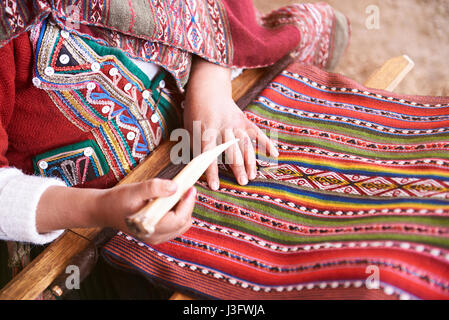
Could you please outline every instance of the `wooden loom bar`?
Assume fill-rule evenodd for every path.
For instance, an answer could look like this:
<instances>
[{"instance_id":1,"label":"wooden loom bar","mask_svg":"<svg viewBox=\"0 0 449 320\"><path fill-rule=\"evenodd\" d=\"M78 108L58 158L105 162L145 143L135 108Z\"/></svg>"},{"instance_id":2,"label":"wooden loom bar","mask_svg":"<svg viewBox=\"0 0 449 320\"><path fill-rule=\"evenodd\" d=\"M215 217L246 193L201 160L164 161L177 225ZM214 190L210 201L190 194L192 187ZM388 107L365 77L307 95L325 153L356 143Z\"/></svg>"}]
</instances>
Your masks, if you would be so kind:
<instances>
[{"instance_id":1,"label":"wooden loom bar","mask_svg":"<svg viewBox=\"0 0 449 320\"><path fill-rule=\"evenodd\" d=\"M384 65L372 74L365 83L365 86L371 88L384 90L389 91L394 91L399 84L405 77L414 67L414 63L407 55L403 55L391 59L387 61Z\"/></svg>"}]
</instances>

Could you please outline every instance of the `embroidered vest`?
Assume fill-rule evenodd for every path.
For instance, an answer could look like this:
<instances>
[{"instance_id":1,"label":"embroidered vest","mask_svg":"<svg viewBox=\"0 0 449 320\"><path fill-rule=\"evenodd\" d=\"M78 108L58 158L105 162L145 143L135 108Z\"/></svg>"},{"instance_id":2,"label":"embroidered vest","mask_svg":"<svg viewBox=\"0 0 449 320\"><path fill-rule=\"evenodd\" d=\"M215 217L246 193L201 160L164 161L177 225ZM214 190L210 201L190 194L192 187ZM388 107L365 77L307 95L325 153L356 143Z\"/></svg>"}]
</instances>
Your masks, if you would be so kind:
<instances>
[{"instance_id":1,"label":"embroidered vest","mask_svg":"<svg viewBox=\"0 0 449 320\"><path fill-rule=\"evenodd\" d=\"M80 37L60 28L51 22L45 21L32 30L31 35L35 56L32 81L35 86L45 91L53 102L57 111L62 113L73 125L88 135L90 139L41 154L34 157L33 162L36 173L42 176L54 176L62 179L70 186L80 185L106 174L111 170L118 181L128 173L166 138L174 125L179 124L180 114L179 108L174 106L171 90L167 88L166 75L163 70L151 80L121 50L99 45L93 40Z\"/></svg>"}]
</instances>

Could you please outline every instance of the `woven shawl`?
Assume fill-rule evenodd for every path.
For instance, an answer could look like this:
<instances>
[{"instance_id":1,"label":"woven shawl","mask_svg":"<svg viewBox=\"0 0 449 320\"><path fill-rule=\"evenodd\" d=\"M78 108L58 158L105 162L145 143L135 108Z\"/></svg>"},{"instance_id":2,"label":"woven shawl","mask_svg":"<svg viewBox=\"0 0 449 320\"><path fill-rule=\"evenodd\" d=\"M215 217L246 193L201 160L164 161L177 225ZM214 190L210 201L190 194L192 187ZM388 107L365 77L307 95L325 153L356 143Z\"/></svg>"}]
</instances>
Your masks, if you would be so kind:
<instances>
[{"instance_id":1,"label":"woven shawl","mask_svg":"<svg viewBox=\"0 0 449 320\"><path fill-rule=\"evenodd\" d=\"M0 9L0 47L44 19L49 17L61 27L81 36L90 38L104 45L119 48L131 56L155 63L162 66L174 76L180 89L187 83L193 54L200 56L214 63L229 67L252 68L271 65L291 51L296 50L300 61L326 67L332 57L333 45L333 34L336 22L333 9L325 3L309 4L297 4L285 7L263 16L256 11L251 0L148 0L71 0L10 0L2 2Z\"/></svg>"},{"instance_id":2,"label":"woven shawl","mask_svg":"<svg viewBox=\"0 0 449 320\"><path fill-rule=\"evenodd\" d=\"M449 98L403 96L366 88L342 76L324 72L315 67L293 64L276 77L246 109L246 117L275 136L280 156L277 162L258 153L258 177L246 186L238 185L230 172L224 168L220 169L221 190L212 192L203 179L196 184L198 192L192 228L182 236L161 245L150 246L120 232L105 246L103 254L108 261L124 269L136 271L151 279L156 279L176 289L201 297L230 299L448 299L449 293Z\"/></svg>"}]
</instances>

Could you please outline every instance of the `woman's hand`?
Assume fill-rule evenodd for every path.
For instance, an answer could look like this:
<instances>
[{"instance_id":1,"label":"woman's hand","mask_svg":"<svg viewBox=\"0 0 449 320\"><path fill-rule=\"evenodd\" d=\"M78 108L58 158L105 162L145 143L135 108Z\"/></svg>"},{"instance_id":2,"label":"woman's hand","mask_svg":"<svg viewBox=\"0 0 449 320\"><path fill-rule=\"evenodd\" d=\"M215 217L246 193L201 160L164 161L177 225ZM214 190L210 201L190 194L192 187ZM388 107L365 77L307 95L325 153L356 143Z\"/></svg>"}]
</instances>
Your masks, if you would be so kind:
<instances>
[{"instance_id":1,"label":"woman's hand","mask_svg":"<svg viewBox=\"0 0 449 320\"><path fill-rule=\"evenodd\" d=\"M271 156L278 157L278 152L270 139L255 124L248 120L244 114L235 103L232 98L231 73L230 69L213 64L198 58L194 61L186 94L184 113L184 126L192 135L194 131L194 121L199 121L201 128L201 152L209 150L216 146L218 141L222 143L238 138L240 144L231 146L226 152L226 163L229 164L239 184L246 185L249 180L255 179L257 172L255 152L252 141L257 140L260 148L268 151ZM219 187L218 168L216 160L206 171L206 178L211 189L216 191Z\"/></svg>"},{"instance_id":2,"label":"woman's hand","mask_svg":"<svg viewBox=\"0 0 449 320\"><path fill-rule=\"evenodd\" d=\"M172 196L176 191L176 183L170 180L165 180L156 178L144 182L118 186L114 188L107 190L99 197L98 202L99 209L95 215L96 225L113 227L120 230L130 233L125 223L125 219L138 211L151 200L155 198ZM166 214L155 227L155 232L149 237L140 240L153 244L157 244L174 239L187 231L192 226L192 212L195 204L196 190L193 186L184 195L175 208Z\"/></svg>"},{"instance_id":3,"label":"woman's hand","mask_svg":"<svg viewBox=\"0 0 449 320\"><path fill-rule=\"evenodd\" d=\"M92 189L82 189L62 187L50 187L43 194L39 202L36 214L36 223L38 232L43 233L55 230L82 227L111 227L131 234L126 225L125 219L139 210L150 201L155 198L169 196L175 193L177 186L172 180L151 179L144 182L123 185L104 190ZM173 239L187 231L191 225L191 218L196 196L196 190L193 186L186 193L173 210L166 214L156 226L155 231L150 237L141 240L153 244L158 244Z\"/></svg>"}]
</instances>

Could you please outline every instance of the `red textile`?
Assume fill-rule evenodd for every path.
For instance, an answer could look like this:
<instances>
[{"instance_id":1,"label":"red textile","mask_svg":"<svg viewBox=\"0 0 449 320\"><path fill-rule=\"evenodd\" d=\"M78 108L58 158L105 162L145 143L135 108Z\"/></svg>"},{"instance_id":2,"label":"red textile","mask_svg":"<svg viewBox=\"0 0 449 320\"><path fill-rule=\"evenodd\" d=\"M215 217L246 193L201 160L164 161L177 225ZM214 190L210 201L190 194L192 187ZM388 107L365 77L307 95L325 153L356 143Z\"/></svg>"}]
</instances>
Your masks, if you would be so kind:
<instances>
[{"instance_id":1,"label":"red textile","mask_svg":"<svg viewBox=\"0 0 449 320\"><path fill-rule=\"evenodd\" d=\"M237 183L231 171L222 167L220 171L220 190L212 191L203 178L198 181L192 227L183 235L159 245L148 245L123 233L116 235L104 248L103 256L119 267L138 272L196 296L235 300L268 299L332 299L382 299L386 296L402 299L449 299L449 152L449 98L405 96L368 88L340 75L329 73L314 67L293 63L270 82L245 110L246 117L260 128L276 138L275 144L280 156L273 160L258 151L258 173L256 179L243 186Z\"/></svg>"},{"instance_id":2,"label":"red textile","mask_svg":"<svg viewBox=\"0 0 449 320\"><path fill-rule=\"evenodd\" d=\"M233 43L236 49L233 64L239 66L248 66L252 67L269 65L280 59L286 54L296 48L301 37L300 33L297 27L292 24L277 28L271 29L263 27L257 20L254 6L248 5L248 1L238 1L225 1L224 4L227 10L229 22Z\"/></svg>"},{"instance_id":3,"label":"red textile","mask_svg":"<svg viewBox=\"0 0 449 320\"><path fill-rule=\"evenodd\" d=\"M0 135L0 167L16 167L28 174L34 174L32 159L35 155L51 150L78 142L93 138L90 133L83 132L69 122L63 114L55 109L54 104L45 91L37 88L31 82L32 73L33 53L28 34L24 33L0 49ZM106 175L84 186L108 187L116 183L116 179L110 175Z\"/></svg>"},{"instance_id":4,"label":"red textile","mask_svg":"<svg viewBox=\"0 0 449 320\"><path fill-rule=\"evenodd\" d=\"M75 8L70 2L41 0L13 0L0 10L0 46L48 16L62 27L80 35L88 35L105 44L123 49L127 53L161 65L173 74L180 87L184 86L188 79L192 53L220 65L251 68L273 64L294 49L300 49L303 55L297 58L302 62L314 64L320 67L326 67L332 54L333 46L333 31L335 27L335 18L333 9L325 3L297 4L286 7L258 19L252 0L200 0L181 2L174 4L169 1L149 1L145 3L137 1L130 1L125 5L122 0L80 0Z\"/></svg>"}]
</instances>

